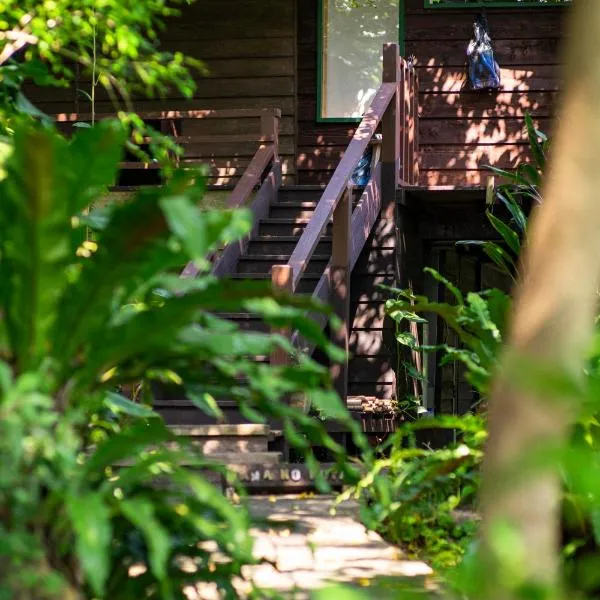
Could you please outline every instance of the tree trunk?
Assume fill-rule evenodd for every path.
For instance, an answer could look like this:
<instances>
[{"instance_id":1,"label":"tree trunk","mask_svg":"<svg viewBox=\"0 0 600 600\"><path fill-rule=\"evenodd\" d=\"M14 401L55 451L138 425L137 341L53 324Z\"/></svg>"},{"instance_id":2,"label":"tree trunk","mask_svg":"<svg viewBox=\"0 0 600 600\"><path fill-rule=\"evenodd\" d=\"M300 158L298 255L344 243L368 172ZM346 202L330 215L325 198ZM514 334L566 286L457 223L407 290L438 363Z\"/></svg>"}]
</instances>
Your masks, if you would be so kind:
<instances>
[{"instance_id":1,"label":"tree trunk","mask_svg":"<svg viewBox=\"0 0 600 600\"><path fill-rule=\"evenodd\" d=\"M527 560L522 566L524 578L558 590L560 585L559 529L560 521L561 483L557 467L542 469L506 485L504 474L541 444L560 444L565 441L577 409L568 405L568 400L560 401L518 389L510 376L510 356L523 356L557 368L577 377L582 375L583 357L593 331L600 256L600 0L576 0L573 4L566 56L565 87L554 137L549 168L543 191L544 203L534 216L529 236L529 246L524 256L521 282L517 287L511 333L504 363L507 368L497 380L490 400L489 417L490 437L483 468L482 499L482 551L490 570L487 579L490 585L486 598L508 600L516 597L504 580L500 568L501 560L493 553L494 523L503 522L514 527L521 537Z\"/></svg>"}]
</instances>

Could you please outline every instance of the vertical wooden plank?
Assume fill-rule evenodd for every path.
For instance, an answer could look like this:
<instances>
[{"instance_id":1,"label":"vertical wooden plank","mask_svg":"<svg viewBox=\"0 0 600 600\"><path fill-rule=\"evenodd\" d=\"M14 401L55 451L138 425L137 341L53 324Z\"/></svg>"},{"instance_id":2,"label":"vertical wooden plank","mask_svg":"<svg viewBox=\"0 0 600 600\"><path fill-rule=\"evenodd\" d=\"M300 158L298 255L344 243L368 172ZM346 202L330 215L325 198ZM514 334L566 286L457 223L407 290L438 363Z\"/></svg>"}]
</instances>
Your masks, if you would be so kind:
<instances>
[{"instance_id":1,"label":"vertical wooden plank","mask_svg":"<svg viewBox=\"0 0 600 600\"><path fill-rule=\"evenodd\" d=\"M401 60L397 44L385 44L383 54L383 83L396 83L396 93L389 105L382 119L381 179L382 205L382 213L387 218L394 218L396 185L398 180L401 160L400 151L401 111L399 88L398 84L401 70Z\"/></svg>"},{"instance_id":2,"label":"vertical wooden plank","mask_svg":"<svg viewBox=\"0 0 600 600\"><path fill-rule=\"evenodd\" d=\"M274 159L278 161L279 151L279 142L278 138L279 134L279 118L277 113L272 110L265 110L261 112L260 123L260 130L262 135L268 136L272 136L274 141Z\"/></svg>"},{"instance_id":3,"label":"vertical wooden plank","mask_svg":"<svg viewBox=\"0 0 600 600\"><path fill-rule=\"evenodd\" d=\"M402 100L404 105L403 112L403 121L404 127L403 134L401 138L402 148L402 155L403 173L402 178L405 182L408 180L411 167L410 163L409 150L410 122L410 108L411 104L410 91L410 71L407 63L403 60L403 80L402 78L403 90Z\"/></svg>"},{"instance_id":4,"label":"vertical wooden plank","mask_svg":"<svg viewBox=\"0 0 600 600\"><path fill-rule=\"evenodd\" d=\"M271 282L274 289L292 293L293 271L290 265L274 265L271 269ZM271 354L270 361L270 365L285 365L290 363L290 357L283 349L277 349ZM290 336L290 331L283 329L277 329L273 332L286 336Z\"/></svg>"},{"instance_id":5,"label":"vertical wooden plank","mask_svg":"<svg viewBox=\"0 0 600 600\"><path fill-rule=\"evenodd\" d=\"M414 161L412 167L412 183L417 186L419 182L419 162L420 158L419 141L419 80L417 71L414 68L413 99L414 104L413 111L415 124L414 131L415 129L414 148Z\"/></svg>"},{"instance_id":6,"label":"vertical wooden plank","mask_svg":"<svg viewBox=\"0 0 600 600\"><path fill-rule=\"evenodd\" d=\"M332 240L332 252L330 274L331 279L330 290L330 302L336 315L340 321L340 326L336 329L332 328L331 335L332 342L346 353L343 362L332 364L331 372L334 388L344 402L346 402L348 389L348 358L350 318L350 263L351 241L352 193L352 188L348 187L335 209L333 217Z\"/></svg>"},{"instance_id":7,"label":"vertical wooden plank","mask_svg":"<svg viewBox=\"0 0 600 600\"><path fill-rule=\"evenodd\" d=\"M406 99L407 103L407 124L406 147L406 177L404 178L408 183L412 183L412 168L414 159L413 152L413 143L415 135L415 127L413 111L414 104L413 99L414 90L413 85L413 79L414 71L412 67L407 67L407 85L408 91Z\"/></svg>"}]
</instances>

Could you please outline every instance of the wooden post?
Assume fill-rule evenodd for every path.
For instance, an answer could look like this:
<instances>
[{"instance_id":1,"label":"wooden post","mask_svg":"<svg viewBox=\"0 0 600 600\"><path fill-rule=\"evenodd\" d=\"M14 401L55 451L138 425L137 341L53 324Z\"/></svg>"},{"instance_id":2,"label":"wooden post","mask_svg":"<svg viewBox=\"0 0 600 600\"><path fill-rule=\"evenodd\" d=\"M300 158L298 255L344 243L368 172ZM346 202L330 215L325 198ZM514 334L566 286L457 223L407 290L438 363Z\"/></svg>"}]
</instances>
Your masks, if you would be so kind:
<instances>
[{"instance_id":1,"label":"wooden post","mask_svg":"<svg viewBox=\"0 0 600 600\"><path fill-rule=\"evenodd\" d=\"M394 98L390 103L382 119L381 189L382 195L382 216L386 218L393 218L395 207L396 184L398 180L400 167L400 90L399 81L401 65L398 44L385 44L383 51L383 83L396 83L396 93Z\"/></svg>"},{"instance_id":2,"label":"wooden post","mask_svg":"<svg viewBox=\"0 0 600 600\"><path fill-rule=\"evenodd\" d=\"M415 131L414 98L414 70L411 66L407 66L407 83L406 81L407 93L406 100L408 113L406 142L407 146L406 151L405 172L405 180L409 183L413 183L413 166L415 161L414 150L414 145L416 133Z\"/></svg>"},{"instance_id":3,"label":"wooden post","mask_svg":"<svg viewBox=\"0 0 600 600\"><path fill-rule=\"evenodd\" d=\"M413 85L412 90L413 108L414 130L413 151L412 178L411 183L414 185L418 185L419 181L419 157L420 159L419 150L419 81L417 72L415 67L413 65Z\"/></svg>"},{"instance_id":4,"label":"wooden post","mask_svg":"<svg viewBox=\"0 0 600 600\"><path fill-rule=\"evenodd\" d=\"M293 290L293 268L286 264L284 265L274 265L271 269L271 277L272 287L276 290L286 291L292 294ZM283 349L277 349L271 354L270 361L270 365L285 365L290 363L290 357ZM290 333L288 330L277 329L272 332L289 337Z\"/></svg>"},{"instance_id":5,"label":"wooden post","mask_svg":"<svg viewBox=\"0 0 600 600\"><path fill-rule=\"evenodd\" d=\"M278 146L279 120L277 112L272 110L262 111L260 121L261 119L260 128L261 134L265 136L272 136L274 147L274 162L279 161L278 154L279 149Z\"/></svg>"},{"instance_id":6,"label":"wooden post","mask_svg":"<svg viewBox=\"0 0 600 600\"><path fill-rule=\"evenodd\" d=\"M340 327L331 331L331 340L347 354L342 363L336 363L331 366L331 374L335 390L336 390L344 403L348 395L348 359L350 320L350 263L351 241L352 193L352 187L349 186L336 207L333 216L332 245L332 251L330 281L330 301L336 315L341 321Z\"/></svg>"}]
</instances>

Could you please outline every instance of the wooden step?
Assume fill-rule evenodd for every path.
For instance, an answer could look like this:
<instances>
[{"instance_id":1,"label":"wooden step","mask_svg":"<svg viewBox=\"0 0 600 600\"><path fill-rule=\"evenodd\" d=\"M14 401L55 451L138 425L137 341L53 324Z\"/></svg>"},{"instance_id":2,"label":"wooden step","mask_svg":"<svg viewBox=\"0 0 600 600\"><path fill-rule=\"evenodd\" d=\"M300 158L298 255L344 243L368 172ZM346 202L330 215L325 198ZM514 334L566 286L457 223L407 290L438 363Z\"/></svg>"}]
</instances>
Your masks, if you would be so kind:
<instances>
[{"instance_id":1,"label":"wooden step","mask_svg":"<svg viewBox=\"0 0 600 600\"><path fill-rule=\"evenodd\" d=\"M395 276L392 274L359 274L352 274L350 290L350 300L353 304L357 302L382 301L390 299L391 295L388 291L380 288L379 286L393 286L395 282ZM296 291L300 294L312 294L321 276L322 275L311 273L304 273ZM252 280L270 280L270 273L234 273L231 279Z\"/></svg>"},{"instance_id":2,"label":"wooden step","mask_svg":"<svg viewBox=\"0 0 600 600\"><path fill-rule=\"evenodd\" d=\"M248 424L185 425L173 426L170 428L174 433L187 439L205 455L212 455L226 453L246 453L267 452L271 432L269 426L260 424Z\"/></svg>"},{"instance_id":3,"label":"wooden step","mask_svg":"<svg viewBox=\"0 0 600 600\"><path fill-rule=\"evenodd\" d=\"M285 254L290 256L297 244L300 236L296 235L287 236L281 235L276 236L262 237L256 237L249 242L246 255ZM331 236L324 236L317 245L315 252L322 255L331 255Z\"/></svg>"},{"instance_id":4,"label":"wooden step","mask_svg":"<svg viewBox=\"0 0 600 600\"><path fill-rule=\"evenodd\" d=\"M232 321L242 330L248 330L265 333L270 331L270 326L266 323L264 321L261 316L254 314L240 312L238 313L215 313L218 317Z\"/></svg>"},{"instance_id":5,"label":"wooden step","mask_svg":"<svg viewBox=\"0 0 600 600\"><path fill-rule=\"evenodd\" d=\"M296 289L296 293L301 294L312 294L321 276L320 274L304 274L301 279ZM247 280L270 280L270 273L236 273L231 276L232 279Z\"/></svg>"},{"instance_id":6,"label":"wooden step","mask_svg":"<svg viewBox=\"0 0 600 600\"><path fill-rule=\"evenodd\" d=\"M270 236L284 236L301 235L310 219L278 218L268 218L259 220L258 235L263 237ZM331 235L332 225L330 222L325 229L325 235Z\"/></svg>"},{"instance_id":7,"label":"wooden step","mask_svg":"<svg viewBox=\"0 0 600 600\"><path fill-rule=\"evenodd\" d=\"M276 203L272 204L269 210L269 218L295 218L310 219L317 205L316 201L309 202L305 201L301 201L299 202L294 202ZM352 205L356 206L357 202Z\"/></svg>"},{"instance_id":8,"label":"wooden step","mask_svg":"<svg viewBox=\"0 0 600 600\"><path fill-rule=\"evenodd\" d=\"M168 425L180 426L185 425L189 426L204 425L215 425L219 424L214 417L208 415L198 408L189 400L184 398L183 393L181 398L163 399L155 400L154 405L155 411L159 413ZM224 422L227 424L248 424L248 419L241 414L238 403L232 400L219 400L218 404L224 416ZM280 427L280 424L268 422L273 427Z\"/></svg>"},{"instance_id":9,"label":"wooden step","mask_svg":"<svg viewBox=\"0 0 600 600\"><path fill-rule=\"evenodd\" d=\"M267 255L245 256L241 257L238 263L237 273L256 273L270 273L271 266L284 264L288 263L289 255L280 254L274 255ZM306 273L317 274L322 274L325 268L330 260L330 256L324 255L314 255L307 266Z\"/></svg>"},{"instance_id":10,"label":"wooden step","mask_svg":"<svg viewBox=\"0 0 600 600\"><path fill-rule=\"evenodd\" d=\"M298 202L275 203L270 206L269 213L269 218L295 218L310 219L317 205L317 201L307 202Z\"/></svg>"},{"instance_id":11,"label":"wooden step","mask_svg":"<svg viewBox=\"0 0 600 600\"><path fill-rule=\"evenodd\" d=\"M321 197L325 188L322 186L316 186L308 185L306 186L284 186L279 189L277 201L280 203L304 201L318 201Z\"/></svg>"},{"instance_id":12,"label":"wooden step","mask_svg":"<svg viewBox=\"0 0 600 600\"><path fill-rule=\"evenodd\" d=\"M278 452L266 452L250 452L246 453L236 452L220 452L211 454L206 457L221 464L228 465L252 464L269 465L275 465L280 463L282 458L282 453Z\"/></svg>"},{"instance_id":13,"label":"wooden step","mask_svg":"<svg viewBox=\"0 0 600 600\"><path fill-rule=\"evenodd\" d=\"M276 465L280 463L282 458L282 453L278 452L266 452L239 453L241 452L223 452L215 453L205 456L191 457L181 461L179 465L185 467L203 469L207 458L216 463L228 466L243 465L251 464L270 465ZM125 468L131 466L136 462L132 459L126 459L115 463L114 466L120 468Z\"/></svg>"}]
</instances>

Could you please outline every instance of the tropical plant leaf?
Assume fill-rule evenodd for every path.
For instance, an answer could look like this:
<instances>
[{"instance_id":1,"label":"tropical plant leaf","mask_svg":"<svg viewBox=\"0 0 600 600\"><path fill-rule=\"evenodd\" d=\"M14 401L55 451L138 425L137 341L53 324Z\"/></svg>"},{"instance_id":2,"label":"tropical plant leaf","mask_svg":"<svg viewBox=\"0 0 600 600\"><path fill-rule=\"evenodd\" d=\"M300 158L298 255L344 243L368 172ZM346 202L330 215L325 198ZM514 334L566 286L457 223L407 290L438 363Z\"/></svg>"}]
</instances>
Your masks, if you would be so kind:
<instances>
[{"instance_id":1,"label":"tropical plant leaf","mask_svg":"<svg viewBox=\"0 0 600 600\"><path fill-rule=\"evenodd\" d=\"M486 216L494 228L500 235L512 252L518 256L520 252L520 240L518 234L505 223L496 217L489 211Z\"/></svg>"},{"instance_id":2,"label":"tropical plant leaf","mask_svg":"<svg viewBox=\"0 0 600 600\"><path fill-rule=\"evenodd\" d=\"M149 562L152 572L159 581L163 581L167 574L167 562L169 558L171 549L171 540L168 532L156 517L153 502L140 496L121 501L119 508L126 518L143 533L148 549Z\"/></svg>"},{"instance_id":3,"label":"tropical plant leaf","mask_svg":"<svg viewBox=\"0 0 600 600\"><path fill-rule=\"evenodd\" d=\"M67 268L71 259L71 215L63 199L68 189L67 178L62 168L68 163L67 144L63 139L37 127L17 126L13 137L14 149L5 162L7 176L0 184L0 194L3 199L3 208L0 215L0 276L2 280L0 295L8 340L18 369L22 371L34 369L47 354L50 346L49 336L56 319L57 308L62 292L67 284Z\"/></svg>"},{"instance_id":4,"label":"tropical plant leaf","mask_svg":"<svg viewBox=\"0 0 600 600\"><path fill-rule=\"evenodd\" d=\"M497 199L501 201L510 213L514 223L518 228L521 235L526 234L527 224L527 219L522 209L519 204L515 199L513 193L505 186L498 189L496 195Z\"/></svg>"},{"instance_id":5,"label":"tropical plant leaf","mask_svg":"<svg viewBox=\"0 0 600 600\"><path fill-rule=\"evenodd\" d=\"M73 495L68 498L66 504L69 519L71 523L76 537L75 548L77 556L92 590L99 597L103 596L106 583L109 574L110 558L110 545L112 541L112 528L110 518L110 512L99 493L89 492L84 494Z\"/></svg>"},{"instance_id":6,"label":"tropical plant leaf","mask_svg":"<svg viewBox=\"0 0 600 600\"><path fill-rule=\"evenodd\" d=\"M448 290L455 298L458 304L464 304L464 298L462 294L459 289L446 278L434 269L428 267L424 269L424 272L428 273L436 280L443 284Z\"/></svg>"},{"instance_id":7,"label":"tropical plant leaf","mask_svg":"<svg viewBox=\"0 0 600 600\"><path fill-rule=\"evenodd\" d=\"M69 178L69 187L67 199L70 215L76 215L102 194L106 192L107 187L114 184L119 168L119 162L122 158L127 137L127 132L119 121L106 119L98 123L92 128L78 130L70 142L69 155L71 162L70 168L66 168L66 173Z\"/></svg>"},{"instance_id":8,"label":"tropical plant leaf","mask_svg":"<svg viewBox=\"0 0 600 600\"><path fill-rule=\"evenodd\" d=\"M190 400L194 405L208 415L211 416L220 421L224 418L224 414L213 395L207 391L203 390L198 386L188 386L186 389L186 398ZM221 388L223 392L230 391L225 388Z\"/></svg>"},{"instance_id":9,"label":"tropical plant leaf","mask_svg":"<svg viewBox=\"0 0 600 600\"><path fill-rule=\"evenodd\" d=\"M160 416L147 406L131 400L121 395L114 392L107 392L103 403L110 409L116 412L121 412L129 416L144 418L156 418Z\"/></svg>"},{"instance_id":10,"label":"tropical plant leaf","mask_svg":"<svg viewBox=\"0 0 600 600\"><path fill-rule=\"evenodd\" d=\"M161 419L151 419L151 420L135 423L128 428L102 442L87 459L82 472L83 476L100 478L105 468L114 466L116 462L132 457L137 458L140 451L145 449L152 445L160 444L167 441L172 441L176 439Z\"/></svg>"},{"instance_id":11,"label":"tropical plant leaf","mask_svg":"<svg viewBox=\"0 0 600 600\"><path fill-rule=\"evenodd\" d=\"M546 163L546 157L542 143L547 141L547 137L535 127L533 120L530 113L526 113L524 118L526 126L530 150L532 154L538 170L544 170Z\"/></svg>"}]
</instances>

